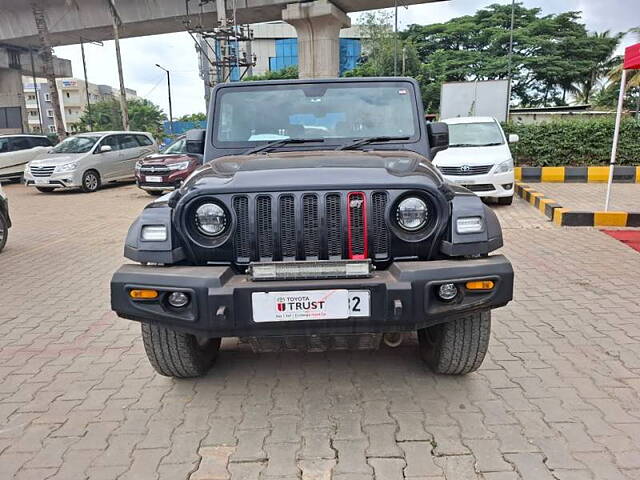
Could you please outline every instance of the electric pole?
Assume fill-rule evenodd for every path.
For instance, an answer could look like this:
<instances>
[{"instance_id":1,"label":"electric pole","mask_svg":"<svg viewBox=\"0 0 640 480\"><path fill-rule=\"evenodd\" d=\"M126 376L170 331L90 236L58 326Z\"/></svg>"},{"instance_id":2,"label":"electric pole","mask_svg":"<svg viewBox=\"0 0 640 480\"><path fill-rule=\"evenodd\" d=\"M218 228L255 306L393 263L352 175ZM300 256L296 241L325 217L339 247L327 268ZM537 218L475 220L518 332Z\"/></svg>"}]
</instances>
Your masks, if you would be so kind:
<instances>
[{"instance_id":1,"label":"electric pole","mask_svg":"<svg viewBox=\"0 0 640 480\"><path fill-rule=\"evenodd\" d=\"M32 74L32 79L33 83L37 109L38 118L40 130L40 133L44 134L45 133L43 129L42 120L42 114L40 106L40 97L38 93L38 86L36 77L34 59L33 52L33 48L29 48L30 55L30 59Z\"/></svg>"},{"instance_id":2,"label":"electric pole","mask_svg":"<svg viewBox=\"0 0 640 480\"><path fill-rule=\"evenodd\" d=\"M228 46L227 41L221 38L218 42L220 53L220 57L223 61L220 70L220 74L221 82L227 82L230 78L229 70L227 64L227 52ZM228 25L226 11L226 0L216 0L216 4L217 16L220 27L225 32ZM215 53L215 43L214 45L214 55Z\"/></svg>"},{"instance_id":3,"label":"electric pole","mask_svg":"<svg viewBox=\"0 0 640 480\"><path fill-rule=\"evenodd\" d=\"M91 108L89 88L86 65L85 52L82 38L80 43L84 75L85 89L87 105L87 113L88 117L89 131L93 131L93 122Z\"/></svg>"},{"instance_id":4,"label":"electric pole","mask_svg":"<svg viewBox=\"0 0 640 480\"><path fill-rule=\"evenodd\" d=\"M113 23L114 38L118 70L120 91L120 101L123 129L126 131L130 130L125 86L124 85L124 80L122 66L119 39L119 28L122 23L113 0L107 0L108 2L112 17Z\"/></svg>"},{"instance_id":5,"label":"electric pole","mask_svg":"<svg viewBox=\"0 0 640 480\"><path fill-rule=\"evenodd\" d=\"M31 7L38 34L40 46L40 57L43 63L45 75L49 86L50 94L56 127L56 132L60 140L64 139L66 135L60 104L53 63L52 49L49 37L48 27L44 11L39 2L32 2Z\"/></svg>"}]
</instances>

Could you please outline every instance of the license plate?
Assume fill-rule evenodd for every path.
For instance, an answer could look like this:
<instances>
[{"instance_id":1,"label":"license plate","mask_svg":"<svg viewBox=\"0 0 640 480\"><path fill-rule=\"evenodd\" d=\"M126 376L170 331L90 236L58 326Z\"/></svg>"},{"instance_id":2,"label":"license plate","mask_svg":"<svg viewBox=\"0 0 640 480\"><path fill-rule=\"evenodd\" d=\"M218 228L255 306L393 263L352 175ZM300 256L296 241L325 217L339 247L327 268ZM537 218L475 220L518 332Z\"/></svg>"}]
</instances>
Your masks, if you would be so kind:
<instances>
[{"instance_id":1,"label":"license plate","mask_svg":"<svg viewBox=\"0 0 640 480\"><path fill-rule=\"evenodd\" d=\"M455 179L454 178L453 183L457 184L461 184L466 185L475 184L476 182L475 180L467 179Z\"/></svg>"},{"instance_id":2,"label":"license plate","mask_svg":"<svg viewBox=\"0 0 640 480\"><path fill-rule=\"evenodd\" d=\"M253 292L252 297L253 320L258 323L265 322L346 319L350 317L370 317L370 292L344 289L329 290L296 291L282 292Z\"/></svg>"},{"instance_id":3,"label":"license plate","mask_svg":"<svg viewBox=\"0 0 640 480\"><path fill-rule=\"evenodd\" d=\"M50 181L46 178L34 178L35 184L48 184L49 182Z\"/></svg>"},{"instance_id":4,"label":"license plate","mask_svg":"<svg viewBox=\"0 0 640 480\"><path fill-rule=\"evenodd\" d=\"M155 183L161 183L163 180L164 179L160 176L146 176L146 182Z\"/></svg>"}]
</instances>

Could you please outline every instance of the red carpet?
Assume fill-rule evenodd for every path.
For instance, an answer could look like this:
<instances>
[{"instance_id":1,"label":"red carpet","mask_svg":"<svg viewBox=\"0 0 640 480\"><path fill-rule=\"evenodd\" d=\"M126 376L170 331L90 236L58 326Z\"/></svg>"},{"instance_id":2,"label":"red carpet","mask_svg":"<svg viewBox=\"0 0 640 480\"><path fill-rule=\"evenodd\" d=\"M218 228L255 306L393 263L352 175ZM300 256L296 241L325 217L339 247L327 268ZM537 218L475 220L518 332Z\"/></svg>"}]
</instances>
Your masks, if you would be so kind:
<instances>
[{"instance_id":1,"label":"red carpet","mask_svg":"<svg viewBox=\"0 0 640 480\"><path fill-rule=\"evenodd\" d=\"M635 250L640 252L640 230L601 230L606 234L624 243Z\"/></svg>"}]
</instances>

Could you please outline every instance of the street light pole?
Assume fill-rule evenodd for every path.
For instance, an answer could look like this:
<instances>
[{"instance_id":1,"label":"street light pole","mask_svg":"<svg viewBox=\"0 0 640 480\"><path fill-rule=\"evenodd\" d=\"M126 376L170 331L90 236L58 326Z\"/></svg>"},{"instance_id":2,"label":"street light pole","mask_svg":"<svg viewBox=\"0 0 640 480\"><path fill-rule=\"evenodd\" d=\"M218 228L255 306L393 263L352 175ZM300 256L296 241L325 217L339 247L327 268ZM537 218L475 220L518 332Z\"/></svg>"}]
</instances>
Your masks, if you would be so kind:
<instances>
[{"instance_id":1,"label":"street light pole","mask_svg":"<svg viewBox=\"0 0 640 480\"><path fill-rule=\"evenodd\" d=\"M156 64L156 66L166 72L167 78L168 93L169 111L169 118L170 134L173 135L174 133L173 125L172 104L171 90L170 75L170 71L158 64Z\"/></svg>"}]
</instances>

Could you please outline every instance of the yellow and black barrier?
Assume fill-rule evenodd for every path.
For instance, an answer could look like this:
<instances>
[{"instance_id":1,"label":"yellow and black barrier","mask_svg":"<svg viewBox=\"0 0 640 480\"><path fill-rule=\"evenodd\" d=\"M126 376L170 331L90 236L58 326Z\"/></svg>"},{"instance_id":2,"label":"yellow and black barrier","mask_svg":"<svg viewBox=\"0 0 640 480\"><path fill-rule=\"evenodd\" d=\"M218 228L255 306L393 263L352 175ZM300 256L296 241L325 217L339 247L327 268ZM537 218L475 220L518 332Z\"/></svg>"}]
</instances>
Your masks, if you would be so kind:
<instances>
[{"instance_id":1,"label":"yellow and black barrier","mask_svg":"<svg viewBox=\"0 0 640 480\"><path fill-rule=\"evenodd\" d=\"M594 166L592 167L518 167L514 168L515 180L530 183L550 182L548 183L608 183L610 166ZM640 183L640 166L635 166L616 165L614 168L613 183Z\"/></svg>"},{"instance_id":2,"label":"yellow and black barrier","mask_svg":"<svg viewBox=\"0 0 640 480\"><path fill-rule=\"evenodd\" d=\"M557 225L562 226L580 226L603 227L640 227L640 212L636 213L616 211L617 212L591 211L576 211L565 208L557 202L536 191L528 185L516 181L515 191L518 196L532 205Z\"/></svg>"}]
</instances>

